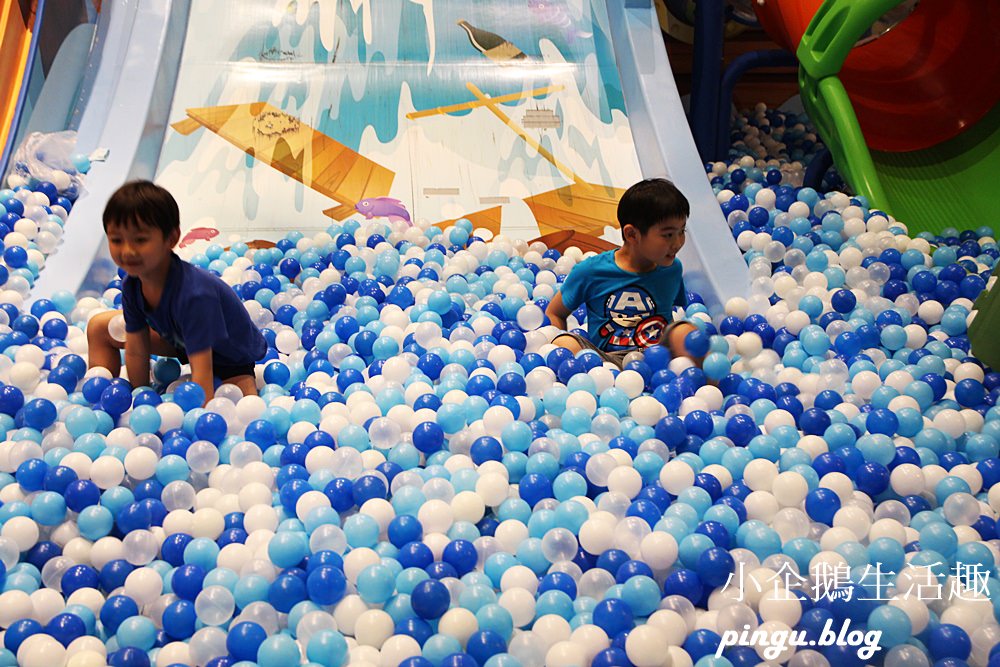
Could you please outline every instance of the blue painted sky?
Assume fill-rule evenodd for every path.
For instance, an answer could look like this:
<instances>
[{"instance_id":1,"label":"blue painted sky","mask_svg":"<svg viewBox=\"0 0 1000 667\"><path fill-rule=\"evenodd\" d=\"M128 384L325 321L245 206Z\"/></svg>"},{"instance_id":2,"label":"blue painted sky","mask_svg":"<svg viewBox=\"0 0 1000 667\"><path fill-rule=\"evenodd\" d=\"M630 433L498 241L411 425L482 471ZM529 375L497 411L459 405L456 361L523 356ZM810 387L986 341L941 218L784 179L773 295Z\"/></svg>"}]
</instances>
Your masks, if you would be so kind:
<instances>
[{"instance_id":1,"label":"blue painted sky","mask_svg":"<svg viewBox=\"0 0 1000 667\"><path fill-rule=\"evenodd\" d=\"M427 27L422 7L408 0L380 0L372 3L372 42L367 44L362 33L361 11L355 13L347 0L342 1L337 10L339 27L333 48L327 50L318 37L320 6L313 4L306 22L300 26L291 10L276 27L268 19L244 36L230 59L259 58L261 51L279 55L290 64L319 64L323 69L310 68L298 82L287 87L284 99L271 99L275 86L264 84L261 97L282 108L300 107L307 95L319 94L330 114L307 120L319 130L357 150L363 130L371 124L382 143L391 141L398 131L398 106L403 83L409 87L415 107L422 110L472 99L465 82L473 82L486 93L495 96L550 84L543 72L536 76L526 75L524 67L498 65L475 50L457 21L461 19L510 40L528 56L527 64L541 64L540 41L550 39L573 69L581 95L587 83L583 63L590 56L600 73L598 90L584 96L596 116L609 123L612 110L625 110L611 43L601 24L607 21L603 0L591 0L587 20L567 22L571 17L567 6L557 4L543 12L529 8L529 0L477 0L473 2L438 2L433 9L436 46L434 65L428 73L429 48ZM356 66L360 63L367 66L361 75Z\"/></svg>"}]
</instances>

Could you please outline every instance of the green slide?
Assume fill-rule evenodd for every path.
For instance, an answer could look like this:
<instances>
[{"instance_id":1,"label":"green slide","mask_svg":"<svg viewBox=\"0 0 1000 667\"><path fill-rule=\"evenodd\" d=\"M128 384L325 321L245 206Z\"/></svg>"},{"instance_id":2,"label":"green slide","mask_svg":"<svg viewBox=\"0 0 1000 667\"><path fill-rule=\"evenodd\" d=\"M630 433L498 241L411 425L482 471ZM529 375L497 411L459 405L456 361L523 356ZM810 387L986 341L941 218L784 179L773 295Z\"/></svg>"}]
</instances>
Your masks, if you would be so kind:
<instances>
[{"instance_id":1,"label":"green slide","mask_svg":"<svg viewBox=\"0 0 1000 667\"><path fill-rule=\"evenodd\" d=\"M961 229L976 228L994 223L996 197L991 190L1000 169L1000 105L994 106L985 116L953 138L920 150L893 152L871 150L867 144L850 99L838 75L854 45L878 19L901 4L901 0L826 0L815 14L799 44L797 55L800 61L799 80L804 105L833 154L836 165L858 193L866 196L872 206L884 209L909 226L911 234L922 231L940 235L947 228ZM993 368L1000 368L1000 347L996 333L1000 324L1000 289L995 288L998 274L995 270L986 289L976 301L968 335L974 355Z\"/></svg>"},{"instance_id":2,"label":"green slide","mask_svg":"<svg viewBox=\"0 0 1000 667\"><path fill-rule=\"evenodd\" d=\"M923 231L939 234L946 228L969 229L993 223L996 199L988 185L994 183L1000 166L1000 107L995 107L976 123L956 137L925 149L905 152L886 152L869 149L850 99L838 75L847 57L857 42L878 19L901 4L901 0L826 0L814 16L799 45L797 53L800 62L799 81L804 105L833 154L835 164L856 192L867 197L872 206L888 211L915 233Z\"/></svg>"},{"instance_id":3,"label":"green slide","mask_svg":"<svg viewBox=\"0 0 1000 667\"><path fill-rule=\"evenodd\" d=\"M872 157L876 173L884 189L888 210L905 222L912 221L910 230L940 232L945 226L960 229L993 224L997 200L992 188L1000 171L1000 107L996 107L973 127L952 140L924 150L904 153L873 152Z\"/></svg>"}]
</instances>

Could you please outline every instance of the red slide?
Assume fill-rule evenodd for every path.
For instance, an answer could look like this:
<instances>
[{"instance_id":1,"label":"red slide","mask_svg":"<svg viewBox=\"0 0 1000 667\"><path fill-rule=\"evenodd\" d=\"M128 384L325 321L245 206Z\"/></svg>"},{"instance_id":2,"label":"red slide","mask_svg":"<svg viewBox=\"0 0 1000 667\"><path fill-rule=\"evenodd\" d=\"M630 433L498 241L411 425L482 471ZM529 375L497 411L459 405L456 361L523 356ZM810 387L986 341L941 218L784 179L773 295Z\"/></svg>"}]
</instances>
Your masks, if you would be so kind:
<instances>
[{"instance_id":1,"label":"red slide","mask_svg":"<svg viewBox=\"0 0 1000 667\"><path fill-rule=\"evenodd\" d=\"M928 148L955 137L986 115L1000 99L1000 3L995 0L921 0L907 17L879 37L852 50L839 75L850 97L869 147L876 150L902 152ZM794 52L822 0L766 0L753 3L760 22L772 39ZM829 11L837 11L836 4Z\"/></svg>"}]
</instances>

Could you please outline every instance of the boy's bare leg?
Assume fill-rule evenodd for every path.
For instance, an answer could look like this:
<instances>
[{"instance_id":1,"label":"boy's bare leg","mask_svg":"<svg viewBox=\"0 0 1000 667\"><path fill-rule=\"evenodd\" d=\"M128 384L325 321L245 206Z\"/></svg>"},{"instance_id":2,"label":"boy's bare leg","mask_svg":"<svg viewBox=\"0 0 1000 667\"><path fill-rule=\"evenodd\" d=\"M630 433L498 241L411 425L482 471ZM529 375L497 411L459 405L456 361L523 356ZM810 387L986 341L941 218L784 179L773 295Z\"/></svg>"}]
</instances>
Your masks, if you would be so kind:
<instances>
[{"instance_id":1,"label":"boy's bare leg","mask_svg":"<svg viewBox=\"0 0 1000 667\"><path fill-rule=\"evenodd\" d=\"M576 354L580 352L583 348L573 336L568 334L560 334L551 341L554 345L565 348Z\"/></svg>"},{"instance_id":2,"label":"boy's bare leg","mask_svg":"<svg viewBox=\"0 0 1000 667\"><path fill-rule=\"evenodd\" d=\"M114 377L118 377L122 366L120 350L124 349L124 343L115 339L110 335L109 326L112 319L117 315L119 311L106 311L93 316L87 324L89 368L100 367L108 369Z\"/></svg>"},{"instance_id":3,"label":"boy's bare leg","mask_svg":"<svg viewBox=\"0 0 1000 667\"><path fill-rule=\"evenodd\" d=\"M229 378L224 383L233 384L240 388L244 396L253 396L257 395L256 378L251 375L242 375Z\"/></svg>"},{"instance_id":4,"label":"boy's bare leg","mask_svg":"<svg viewBox=\"0 0 1000 667\"><path fill-rule=\"evenodd\" d=\"M111 310L97 314L90 319L87 325L89 368L103 367L109 370L113 377L119 377L122 364L120 351L124 349L125 344L112 337L109 331L109 325L111 321L120 311ZM154 331L150 330L150 353L161 356L177 357L179 353L177 349L165 341Z\"/></svg>"}]
</instances>

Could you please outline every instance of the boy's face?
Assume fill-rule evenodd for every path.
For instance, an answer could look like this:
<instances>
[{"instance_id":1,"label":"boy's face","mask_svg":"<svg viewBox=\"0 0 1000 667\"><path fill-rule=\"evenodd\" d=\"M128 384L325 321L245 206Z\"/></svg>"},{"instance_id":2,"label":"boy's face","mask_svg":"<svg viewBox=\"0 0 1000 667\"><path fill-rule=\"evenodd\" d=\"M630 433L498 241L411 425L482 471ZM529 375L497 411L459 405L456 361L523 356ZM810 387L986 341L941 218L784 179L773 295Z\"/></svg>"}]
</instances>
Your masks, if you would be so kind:
<instances>
[{"instance_id":1,"label":"boy's face","mask_svg":"<svg viewBox=\"0 0 1000 667\"><path fill-rule=\"evenodd\" d=\"M175 230L167 236L158 228L141 223L131 225L109 224L106 232L110 253L114 262L130 276L141 278L145 276L154 275L169 263L173 246L179 241L179 230Z\"/></svg>"},{"instance_id":2,"label":"boy's face","mask_svg":"<svg viewBox=\"0 0 1000 667\"><path fill-rule=\"evenodd\" d=\"M644 234L632 226L632 232L637 242L638 251L643 258L658 265L667 266L672 264L677 254L684 245L686 238L686 219L678 217L663 220L655 224Z\"/></svg>"}]
</instances>

